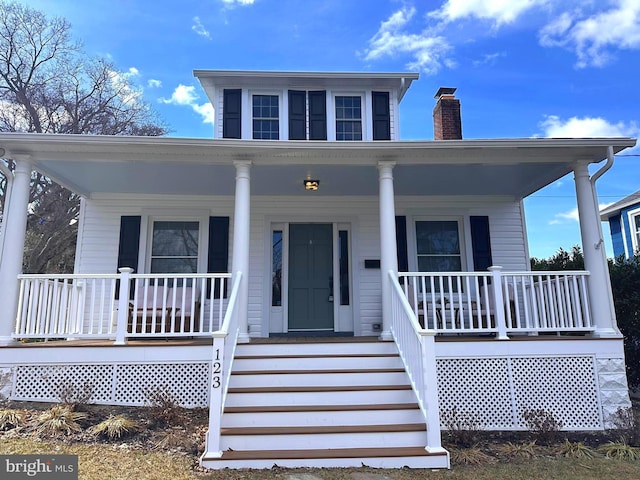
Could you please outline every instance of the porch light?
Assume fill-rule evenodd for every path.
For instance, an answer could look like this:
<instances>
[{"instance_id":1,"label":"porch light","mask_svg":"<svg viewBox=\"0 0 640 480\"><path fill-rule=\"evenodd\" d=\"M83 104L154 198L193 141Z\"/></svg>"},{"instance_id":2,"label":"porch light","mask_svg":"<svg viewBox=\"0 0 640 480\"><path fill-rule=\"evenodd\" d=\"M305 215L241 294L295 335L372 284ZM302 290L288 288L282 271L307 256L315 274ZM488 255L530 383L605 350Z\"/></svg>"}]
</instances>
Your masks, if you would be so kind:
<instances>
[{"instance_id":1,"label":"porch light","mask_svg":"<svg viewBox=\"0 0 640 480\"><path fill-rule=\"evenodd\" d=\"M303 182L305 189L311 191L315 191L319 189L319 180L309 179L305 179Z\"/></svg>"}]
</instances>

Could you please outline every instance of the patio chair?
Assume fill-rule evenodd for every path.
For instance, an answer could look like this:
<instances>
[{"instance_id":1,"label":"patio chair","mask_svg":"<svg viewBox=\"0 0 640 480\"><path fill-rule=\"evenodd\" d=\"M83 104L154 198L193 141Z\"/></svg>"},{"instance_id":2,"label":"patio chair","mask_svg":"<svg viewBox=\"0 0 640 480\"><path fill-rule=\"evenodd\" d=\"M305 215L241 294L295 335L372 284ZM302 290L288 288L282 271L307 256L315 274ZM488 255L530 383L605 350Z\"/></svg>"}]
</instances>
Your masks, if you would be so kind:
<instances>
[{"instance_id":1,"label":"patio chair","mask_svg":"<svg viewBox=\"0 0 640 480\"><path fill-rule=\"evenodd\" d=\"M167 319L167 331L171 331L176 333L189 332L198 332L201 330L200 325L200 289L191 287L177 287L169 289L167 300L167 305L170 309ZM173 329L169 329L173 323Z\"/></svg>"},{"instance_id":2,"label":"patio chair","mask_svg":"<svg viewBox=\"0 0 640 480\"><path fill-rule=\"evenodd\" d=\"M168 295L171 289L166 286L161 286L148 285L138 287L137 292L137 302L129 302L128 327L128 333L162 333L164 324L164 332L170 332L168 320L171 314L172 306L168 304Z\"/></svg>"}]
</instances>

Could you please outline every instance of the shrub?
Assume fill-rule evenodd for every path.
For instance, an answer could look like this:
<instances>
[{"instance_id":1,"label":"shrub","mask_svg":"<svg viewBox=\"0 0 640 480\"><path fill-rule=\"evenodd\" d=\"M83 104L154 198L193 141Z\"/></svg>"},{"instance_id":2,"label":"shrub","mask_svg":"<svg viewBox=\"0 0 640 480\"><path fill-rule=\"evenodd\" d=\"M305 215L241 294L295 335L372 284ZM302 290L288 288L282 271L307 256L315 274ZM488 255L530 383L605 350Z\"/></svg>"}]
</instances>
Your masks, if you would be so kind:
<instances>
[{"instance_id":1,"label":"shrub","mask_svg":"<svg viewBox=\"0 0 640 480\"><path fill-rule=\"evenodd\" d=\"M497 460L493 457L485 453L480 448L474 447L473 448L455 449L450 449L451 461L453 464L464 465L481 465L491 463L495 463Z\"/></svg>"},{"instance_id":2,"label":"shrub","mask_svg":"<svg viewBox=\"0 0 640 480\"><path fill-rule=\"evenodd\" d=\"M18 410L4 408L0 410L0 431L8 430L15 428L19 426L23 423L24 419L24 413Z\"/></svg>"},{"instance_id":3,"label":"shrub","mask_svg":"<svg viewBox=\"0 0 640 480\"><path fill-rule=\"evenodd\" d=\"M601 452L608 458L622 460L628 460L633 461L640 460L640 449L629 445L623 442L610 442L597 449Z\"/></svg>"},{"instance_id":4,"label":"shrub","mask_svg":"<svg viewBox=\"0 0 640 480\"><path fill-rule=\"evenodd\" d=\"M83 430L77 421L85 419L88 416L84 413L74 411L68 406L57 405L39 415L36 421L36 432L40 435L54 435L62 433L68 435L74 432L78 432Z\"/></svg>"},{"instance_id":5,"label":"shrub","mask_svg":"<svg viewBox=\"0 0 640 480\"><path fill-rule=\"evenodd\" d=\"M459 412L455 407L450 410L442 414L442 422L447 430L448 437L453 444L462 447L472 447L477 441L478 435L481 429L481 424L475 415L468 412Z\"/></svg>"},{"instance_id":6,"label":"shrub","mask_svg":"<svg viewBox=\"0 0 640 480\"><path fill-rule=\"evenodd\" d=\"M583 459L591 458L595 457L596 453L594 450L580 442L571 442L565 439L565 441L556 449L556 455L568 458Z\"/></svg>"},{"instance_id":7,"label":"shrub","mask_svg":"<svg viewBox=\"0 0 640 480\"><path fill-rule=\"evenodd\" d=\"M535 436L537 442L543 445L548 445L557 441L558 433L563 428L563 421L557 420L552 412L542 409L525 409L522 415L528 430Z\"/></svg>"},{"instance_id":8,"label":"shrub","mask_svg":"<svg viewBox=\"0 0 640 480\"><path fill-rule=\"evenodd\" d=\"M138 432L140 428L139 424L134 420L128 418L123 415L119 415L115 416L111 415L105 420L91 428L91 431L94 435L106 437L111 440L115 439L119 439L128 435Z\"/></svg>"},{"instance_id":9,"label":"shrub","mask_svg":"<svg viewBox=\"0 0 640 480\"><path fill-rule=\"evenodd\" d=\"M183 410L174 394L165 386L157 386L145 392L146 399L151 408L151 413L153 416L153 420L156 424L165 425L179 425L185 416Z\"/></svg>"},{"instance_id":10,"label":"shrub","mask_svg":"<svg viewBox=\"0 0 640 480\"><path fill-rule=\"evenodd\" d=\"M519 458L523 458L528 459L532 458L536 456L536 442L534 441L532 442L516 444L508 442L497 447L497 451L500 455L510 459Z\"/></svg>"},{"instance_id":11,"label":"shrub","mask_svg":"<svg viewBox=\"0 0 640 480\"><path fill-rule=\"evenodd\" d=\"M610 430L613 434L617 435L621 442L633 446L639 446L640 442L640 411L636 410L631 407L625 408L618 408L614 414L610 415L608 419L612 427Z\"/></svg>"},{"instance_id":12,"label":"shrub","mask_svg":"<svg viewBox=\"0 0 640 480\"><path fill-rule=\"evenodd\" d=\"M69 406L73 410L90 403L95 389L93 384L87 382L79 385L69 382L58 384L56 389L59 402L63 405Z\"/></svg>"}]
</instances>

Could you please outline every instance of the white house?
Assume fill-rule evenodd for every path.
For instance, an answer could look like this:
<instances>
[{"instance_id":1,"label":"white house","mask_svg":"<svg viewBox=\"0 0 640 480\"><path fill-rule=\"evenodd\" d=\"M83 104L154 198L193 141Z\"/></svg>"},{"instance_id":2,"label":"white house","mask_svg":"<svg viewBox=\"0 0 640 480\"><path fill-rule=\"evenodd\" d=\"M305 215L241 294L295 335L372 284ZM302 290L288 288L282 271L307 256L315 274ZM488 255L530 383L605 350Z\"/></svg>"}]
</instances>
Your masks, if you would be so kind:
<instances>
[{"instance_id":1,"label":"white house","mask_svg":"<svg viewBox=\"0 0 640 480\"><path fill-rule=\"evenodd\" d=\"M527 409L545 409L571 431L604 429L609 414L629 404L622 339L615 321L594 184L618 151L636 144L631 138L525 139L463 140L456 89L440 88L434 113L435 141L401 141L399 131L399 105L417 73L351 73L195 71L217 114L213 139L0 134L0 149L17 164L14 173L3 170L11 186L4 218L2 260L0 266L0 366L12 376L6 391L14 399L55 401L61 389L88 386L96 403L142 405L153 388L167 390L186 406L210 406L210 427L201 463L209 468L292 466L448 467L448 454L441 446L440 425L453 411L473 417L486 429L522 430ZM82 196L74 275L21 275L30 173L36 169ZM522 199L573 171L587 272L531 272ZM607 164L591 176L588 166L605 160ZM18 343L19 339L51 339L45 343Z\"/></svg>"}]
</instances>

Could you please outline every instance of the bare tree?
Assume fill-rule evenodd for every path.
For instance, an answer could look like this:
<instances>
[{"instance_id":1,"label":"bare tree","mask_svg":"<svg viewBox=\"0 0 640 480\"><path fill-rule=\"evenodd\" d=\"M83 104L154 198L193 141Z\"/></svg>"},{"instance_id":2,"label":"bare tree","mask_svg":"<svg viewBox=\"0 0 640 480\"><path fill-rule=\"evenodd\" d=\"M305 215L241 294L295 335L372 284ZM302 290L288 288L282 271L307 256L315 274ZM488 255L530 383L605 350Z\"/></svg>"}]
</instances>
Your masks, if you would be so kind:
<instances>
[{"instance_id":1,"label":"bare tree","mask_svg":"<svg viewBox=\"0 0 640 480\"><path fill-rule=\"evenodd\" d=\"M71 38L69 21L62 18L47 18L42 12L12 1L0 0L0 131L9 132L124 135L164 135L167 129L143 99L141 90L134 85L130 73L118 71L112 63L100 58L88 58L82 51L78 43ZM23 271L31 273L72 272L79 207L79 197L37 172L32 175L30 207ZM0 211L4 209L5 179L0 180Z\"/></svg>"}]
</instances>

